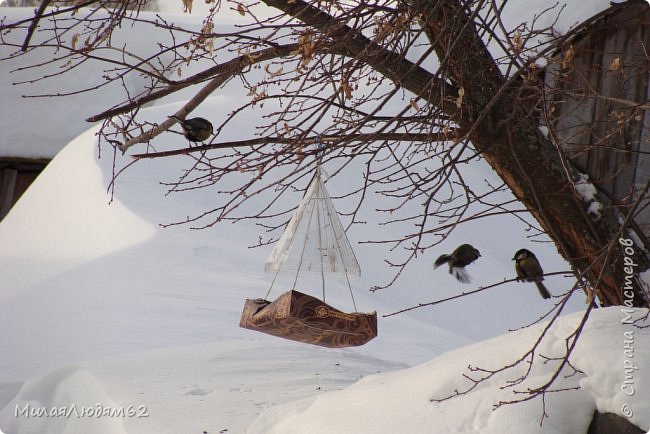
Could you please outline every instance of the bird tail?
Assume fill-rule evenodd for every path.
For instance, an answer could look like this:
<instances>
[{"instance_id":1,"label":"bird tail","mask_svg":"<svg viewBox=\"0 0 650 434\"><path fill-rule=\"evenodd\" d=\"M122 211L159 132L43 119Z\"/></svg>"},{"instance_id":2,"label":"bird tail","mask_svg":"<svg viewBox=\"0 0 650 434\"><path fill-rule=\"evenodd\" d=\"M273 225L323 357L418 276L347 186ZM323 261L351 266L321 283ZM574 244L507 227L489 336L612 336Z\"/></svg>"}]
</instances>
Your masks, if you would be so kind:
<instances>
[{"instance_id":1,"label":"bird tail","mask_svg":"<svg viewBox=\"0 0 650 434\"><path fill-rule=\"evenodd\" d=\"M169 116L167 117L170 118L177 120L177 121L182 124L184 122L183 119L180 118L174 115Z\"/></svg>"},{"instance_id":2,"label":"bird tail","mask_svg":"<svg viewBox=\"0 0 650 434\"><path fill-rule=\"evenodd\" d=\"M450 272L459 282L469 284L467 283L471 283L471 278L469 274L467 272L464 267L450 267Z\"/></svg>"},{"instance_id":3,"label":"bird tail","mask_svg":"<svg viewBox=\"0 0 650 434\"><path fill-rule=\"evenodd\" d=\"M547 299L551 298L551 295L548 290L545 286L541 281L535 281L535 285L537 286L539 292L542 297L542 298Z\"/></svg>"},{"instance_id":4,"label":"bird tail","mask_svg":"<svg viewBox=\"0 0 650 434\"><path fill-rule=\"evenodd\" d=\"M444 255L439 256L437 260L434 263L434 269L446 263L451 259L451 255L446 254L442 254Z\"/></svg>"}]
</instances>

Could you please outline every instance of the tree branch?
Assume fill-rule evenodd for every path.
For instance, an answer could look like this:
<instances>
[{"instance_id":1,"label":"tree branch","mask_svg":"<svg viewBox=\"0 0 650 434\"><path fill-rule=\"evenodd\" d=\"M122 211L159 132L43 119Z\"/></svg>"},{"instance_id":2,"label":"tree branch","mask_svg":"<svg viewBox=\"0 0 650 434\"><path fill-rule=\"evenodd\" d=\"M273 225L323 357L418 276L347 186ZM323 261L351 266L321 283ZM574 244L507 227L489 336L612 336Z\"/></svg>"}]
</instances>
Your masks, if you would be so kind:
<instances>
[{"instance_id":1,"label":"tree branch","mask_svg":"<svg viewBox=\"0 0 650 434\"><path fill-rule=\"evenodd\" d=\"M159 99L190 86L198 84L211 78L221 80L222 83L237 74L242 72L245 68L254 64L275 58L286 56L294 52L298 46L297 44L286 44L288 45L274 47L239 56L226 62L207 69L189 77L183 80L175 81L166 87L134 100L130 101L126 104L110 109L86 119L87 122L95 122L107 119L111 117L131 111L145 104Z\"/></svg>"},{"instance_id":2,"label":"tree branch","mask_svg":"<svg viewBox=\"0 0 650 434\"><path fill-rule=\"evenodd\" d=\"M49 4L51 0L42 0L38 8L35 12L34 17L31 21L27 31L27 35L26 35L23 43L21 49L24 53L28 47L34 32L35 31L42 16L45 10Z\"/></svg>"},{"instance_id":3,"label":"tree branch","mask_svg":"<svg viewBox=\"0 0 650 434\"><path fill-rule=\"evenodd\" d=\"M342 138L339 136L330 136L326 135L315 137L310 137L297 139L281 137L266 137L237 141L224 142L177 149L166 151L146 153L131 156L136 159L158 158L179 155L184 155L196 152L203 152L207 150L242 147L269 144L276 144L299 145L315 144L319 142L339 142L343 140L347 142L360 141L358 142L373 141L402 141L407 140L413 142L432 142L449 140L455 132L451 131L449 134L437 133L417 134L413 133L367 133L348 135ZM161 128L166 122L160 125Z\"/></svg>"},{"instance_id":4,"label":"tree branch","mask_svg":"<svg viewBox=\"0 0 650 434\"><path fill-rule=\"evenodd\" d=\"M407 60L403 56L385 48L372 41L359 32L352 29L340 21L319 9L308 4L302 0L262 0L268 6L278 9L312 27L318 30L331 39L334 44L341 45L350 57L360 58L378 72L387 78L436 106L446 113L455 112L457 109L452 100L458 96L457 88L432 74L423 68Z\"/></svg>"},{"instance_id":5,"label":"tree branch","mask_svg":"<svg viewBox=\"0 0 650 434\"><path fill-rule=\"evenodd\" d=\"M481 286L476 289L468 291L465 291L459 294L445 298L425 303L420 303L416 305L386 314L382 315L384 318L397 315L402 313L429 306L432 306L456 299L471 295L489 289L500 286L507 283L515 282L519 282L519 279L515 278L511 279L505 279L499 282L485 286ZM563 271L559 272L544 273L544 276L559 275L567 275L571 271Z\"/></svg>"}]
</instances>

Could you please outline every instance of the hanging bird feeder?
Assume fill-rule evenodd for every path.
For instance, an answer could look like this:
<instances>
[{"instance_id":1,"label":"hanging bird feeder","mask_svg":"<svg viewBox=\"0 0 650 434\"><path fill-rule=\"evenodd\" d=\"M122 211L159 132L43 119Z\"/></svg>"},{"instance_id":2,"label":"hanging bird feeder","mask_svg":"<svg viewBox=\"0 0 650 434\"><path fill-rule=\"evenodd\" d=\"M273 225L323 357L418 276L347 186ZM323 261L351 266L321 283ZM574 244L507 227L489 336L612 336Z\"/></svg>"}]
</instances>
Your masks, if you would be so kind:
<instances>
[{"instance_id":1,"label":"hanging bird feeder","mask_svg":"<svg viewBox=\"0 0 650 434\"><path fill-rule=\"evenodd\" d=\"M360 267L329 195L321 178L321 170L319 166L296 211L266 262L265 271L276 274L265 299L246 299L239 326L287 339L321 346L338 348L362 345L377 336L377 313L357 313L349 277L360 276ZM348 314L325 303L325 274L344 274L349 289L355 312ZM321 299L295 290L299 274L313 272L321 274L322 294ZM293 288L272 301L267 300L276 278L281 270L295 272Z\"/></svg>"}]
</instances>

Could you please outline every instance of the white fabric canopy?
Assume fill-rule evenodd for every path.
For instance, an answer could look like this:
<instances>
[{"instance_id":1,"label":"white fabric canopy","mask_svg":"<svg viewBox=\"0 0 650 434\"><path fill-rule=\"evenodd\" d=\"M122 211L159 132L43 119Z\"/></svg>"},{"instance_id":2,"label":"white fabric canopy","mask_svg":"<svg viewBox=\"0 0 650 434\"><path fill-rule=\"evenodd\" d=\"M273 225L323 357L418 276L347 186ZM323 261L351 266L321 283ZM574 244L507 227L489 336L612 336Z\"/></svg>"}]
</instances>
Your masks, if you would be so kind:
<instances>
[{"instance_id":1,"label":"white fabric canopy","mask_svg":"<svg viewBox=\"0 0 650 434\"><path fill-rule=\"evenodd\" d=\"M346 274L350 276L360 276L361 270L330 197L321 178L321 171L319 167L316 172L304 196L281 237L265 263L265 272L271 272L284 271L337 273Z\"/></svg>"}]
</instances>

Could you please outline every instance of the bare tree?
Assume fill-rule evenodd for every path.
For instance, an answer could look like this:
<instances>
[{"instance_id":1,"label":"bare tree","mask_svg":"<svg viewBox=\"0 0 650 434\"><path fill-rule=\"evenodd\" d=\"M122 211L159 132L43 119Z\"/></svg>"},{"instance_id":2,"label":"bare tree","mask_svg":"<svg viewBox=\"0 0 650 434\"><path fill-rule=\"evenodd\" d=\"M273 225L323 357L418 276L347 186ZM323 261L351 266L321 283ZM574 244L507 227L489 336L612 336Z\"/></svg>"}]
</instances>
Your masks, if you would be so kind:
<instances>
[{"instance_id":1,"label":"bare tree","mask_svg":"<svg viewBox=\"0 0 650 434\"><path fill-rule=\"evenodd\" d=\"M88 60L103 65L107 81L121 82L130 73L147 77L148 87L137 95L125 89L123 103L89 117L87 121L102 123L99 133L101 146L111 146L118 156L127 152L138 160L190 155L193 161L184 176L168 186L173 191L214 187L223 198L217 207L178 223L203 228L225 220L253 219L270 230L283 226L291 210L281 203L285 194L305 185L305 178L321 160L341 169L356 161L363 172L363 182L346 193L358 203L349 218L354 225L370 191L386 197L385 224L409 222L416 229L396 239L380 240L403 254L390 264L396 268L395 279L419 253L437 245L464 222L501 214L513 214L526 221L525 210L536 220L527 222L532 230L549 236L572 267L577 287L605 306L626 304L648 307L649 299L638 274L649 267L647 240L634 221L647 204L649 183L623 203L614 201L594 215L575 189L585 179L570 157L555 121L551 101L562 99L561 86L550 87L543 71L556 68L556 83L572 65L571 36L599 20L599 16L563 36L552 27L562 8L550 7L526 23L505 23L502 14L509 1L459 0L349 1L262 0L262 4L207 2L212 6L199 29L184 28L153 15L139 14L113 2L91 1L69 4L41 2L33 17L17 22L2 22L2 33L22 34L13 58L45 44L55 45L61 54L55 61L70 62L67 68ZM238 81L249 97L236 109L215 120L214 137L202 145L161 150L154 139L177 123L172 117L157 125L142 119L140 107L195 85L200 89L173 115L184 119L209 96L216 94L232 81ZM142 57L121 46L119 59L102 54L112 46L111 32L128 21L169 31L167 39L159 41L159 51ZM463 178L464 165L484 158L504 182L481 190ZM239 141L223 140L224 133L241 115L266 103L267 110L248 138ZM227 33L215 33L215 17L226 8L237 12L248 22ZM647 105L623 99L619 103L634 107L635 115L620 118L616 128L623 129L647 109ZM192 61L208 66L184 78L177 78L176 72ZM518 201L501 201L497 193L509 189ZM625 257L636 265L631 276L621 265ZM38 26L46 37L33 45L31 39ZM580 330L567 341L566 363ZM618 240L632 238L633 248ZM545 393L548 384L530 394ZM564 304L564 298L556 307L556 315ZM191 11L192 0L182 2ZM595 90L587 97L600 98Z\"/></svg>"},{"instance_id":2,"label":"bare tree","mask_svg":"<svg viewBox=\"0 0 650 434\"><path fill-rule=\"evenodd\" d=\"M327 160L365 159L365 185L356 193L361 203L366 188L380 185L385 195L398 201L388 211L393 215L411 201L424 205L419 215L400 215L395 220L412 220L419 229L394 242L412 253L397 266L401 269L415 254L440 242L459 222L507 211L505 204L489 203L489 191L478 198L463 180L460 164L483 157L500 176L505 185L535 218L540 230L551 237L578 277L590 283L582 287L595 292L603 305L622 304L625 277L619 262L623 254L618 239L634 228L635 205L610 206L595 220L576 193L575 185L581 179L553 132L546 137L539 128L545 109L544 97L552 91L542 86L537 59L551 59L551 53L563 45L571 35L557 36L551 27L537 28L533 22L507 28L500 16L506 3L445 1L321 3L267 1L263 3L280 12L274 16L258 19L253 8L234 2L234 8L251 22L233 33L214 34L214 18L221 4L214 4L200 31L179 28L156 17L131 12L136 4L94 1L45 9L49 2L42 1L33 18L16 23L3 23L3 30L26 31L19 53L29 51L31 36L42 18L60 21L46 31L52 38L38 44L52 44L65 54L56 61L106 63L107 81L120 81L130 72L146 76L151 84L138 96L125 91L125 103L90 117L89 121L103 121L100 138L123 152L140 143L149 143L177 121L170 119L158 125L148 125L138 120L139 107L192 85L204 86L176 115L183 118L231 79L240 79L251 99L217 125L215 138L204 146L135 154L139 158L155 158L190 153L199 157L192 170L174 189L214 186L234 171L253 175L219 207L191 220L206 225L228 218L266 218L276 215L269 207L253 215L236 215L236 208L259 192L282 186L280 193L310 170L314 160L306 161L305 156L315 154L319 142ZM119 60L102 54L102 48L112 48L111 32L125 20L166 28L173 34L170 44L161 43L159 52L144 58L119 47L125 54ZM278 110L267 115L252 138L235 143L218 141L219 135L237 115L265 102L277 104ZM214 65L183 79L174 79L173 73L189 61L211 59ZM632 284L635 305L648 306L647 297L636 278ZM645 248L638 244L634 259L640 271L648 266ZM287 168L280 180L267 184L265 174ZM469 216L472 203L492 207ZM227 154L205 152L219 147L236 150ZM232 54L221 62L215 52ZM567 54L555 61L570 64ZM386 110L402 100L401 109ZM75 21L64 20L75 11ZM558 14L554 8L543 13Z\"/></svg>"},{"instance_id":3,"label":"bare tree","mask_svg":"<svg viewBox=\"0 0 650 434\"><path fill-rule=\"evenodd\" d=\"M41 0L5 0L0 2L0 6L5 7L38 7L44 4L46 5L44 7L56 5L57 4L65 6L67 4L68 6L75 3L68 0L59 0L44 2ZM132 5L127 7L150 11L155 10L160 10L157 4L157 0L149 0L145 2L137 1L129 1L125 2L116 0L111 1L105 1L104 4L116 7L120 6L121 3L126 3Z\"/></svg>"}]
</instances>

